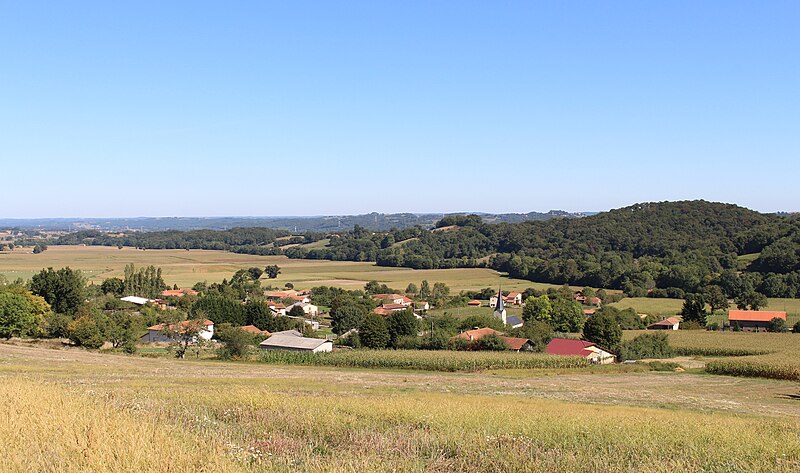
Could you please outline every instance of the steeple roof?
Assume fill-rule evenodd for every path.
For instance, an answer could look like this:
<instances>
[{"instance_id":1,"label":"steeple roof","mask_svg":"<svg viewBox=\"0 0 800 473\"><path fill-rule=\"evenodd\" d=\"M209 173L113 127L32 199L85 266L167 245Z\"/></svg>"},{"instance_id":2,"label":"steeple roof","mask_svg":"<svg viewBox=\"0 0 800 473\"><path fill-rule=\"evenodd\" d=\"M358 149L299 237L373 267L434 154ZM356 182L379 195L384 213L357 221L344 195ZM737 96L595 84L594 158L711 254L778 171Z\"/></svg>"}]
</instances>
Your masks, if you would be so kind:
<instances>
[{"instance_id":1,"label":"steeple roof","mask_svg":"<svg viewBox=\"0 0 800 473\"><path fill-rule=\"evenodd\" d=\"M499 289L495 308L495 312L501 312L505 310L504 305L504 300L501 289Z\"/></svg>"}]
</instances>

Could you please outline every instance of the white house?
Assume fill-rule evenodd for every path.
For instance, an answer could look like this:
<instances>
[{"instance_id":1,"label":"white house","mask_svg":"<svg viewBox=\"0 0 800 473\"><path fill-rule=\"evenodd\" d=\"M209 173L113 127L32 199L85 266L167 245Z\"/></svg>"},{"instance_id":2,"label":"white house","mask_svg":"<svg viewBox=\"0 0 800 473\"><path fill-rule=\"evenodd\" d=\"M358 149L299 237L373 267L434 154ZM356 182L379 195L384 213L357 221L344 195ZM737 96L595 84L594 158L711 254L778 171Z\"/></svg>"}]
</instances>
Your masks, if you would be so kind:
<instances>
[{"instance_id":1,"label":"white house","mask_svg":"<svg viewBox=\"0 0 800 473\"><path fill-rule=\"evenodd\" d=\"M290 312L292 308L296 306L302 308L306 316L312 317L316 317L319 313L319 309L316 305L306 302L298 302L291 305L285 309L286 313Z\"/></svg>"},{"instance_id":2,"label":"white house","mask_svg":"<svg viewBox=\"0 0 800 473\"><path fill-rule=\"evenodd\" d=\"M143 342L172 342L176 340L165 333L165 329L169 328L169 331L173 331L179 335L185 333L189 330L194 328L192 324L201 324L196 336L208 341L213 337L214 331L214 323L209 320L186 320L173 325L159 324L147 328L148 332L139 340ZM193 337L193 342L197 340Z\"/></svg>"}]
</instances>

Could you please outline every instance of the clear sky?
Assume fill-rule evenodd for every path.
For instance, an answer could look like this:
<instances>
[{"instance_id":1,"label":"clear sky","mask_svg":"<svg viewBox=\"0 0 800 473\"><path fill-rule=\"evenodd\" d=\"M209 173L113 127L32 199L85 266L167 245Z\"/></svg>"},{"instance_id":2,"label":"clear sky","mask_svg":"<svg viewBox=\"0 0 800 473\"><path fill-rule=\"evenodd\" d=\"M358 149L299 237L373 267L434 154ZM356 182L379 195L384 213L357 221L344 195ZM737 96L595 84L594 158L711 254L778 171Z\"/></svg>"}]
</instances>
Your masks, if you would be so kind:
<instances>
[{"instance_id":1,"label":"clear sky","mask_svg":"<svg viewBox=\"0 0 800 473\"><path fill-rule=\"evenodd\" d=\"M0 217L308 215L384 212L603 210L639 202L698 198L736 203L761 211L800 210L800 11L799 1L449 1L154 1L0 1Z\"/></svg>"}]
</instances>

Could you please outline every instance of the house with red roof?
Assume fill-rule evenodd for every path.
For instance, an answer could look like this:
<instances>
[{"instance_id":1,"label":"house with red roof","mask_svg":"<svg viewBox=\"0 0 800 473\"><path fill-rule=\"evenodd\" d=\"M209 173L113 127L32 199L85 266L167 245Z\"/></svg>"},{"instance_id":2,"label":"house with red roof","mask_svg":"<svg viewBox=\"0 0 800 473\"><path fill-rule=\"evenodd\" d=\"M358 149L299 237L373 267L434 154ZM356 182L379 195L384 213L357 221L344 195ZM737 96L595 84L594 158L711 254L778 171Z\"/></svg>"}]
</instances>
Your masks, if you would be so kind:
<instances>
[{"instance_id":1,"label":"house with red roof","mask_svg":"<svg viewBox=\"0 0 800 473\"><path fill-rule=\"evenodd\" d=\"M214 331L214 323L210 320L186 320L173 324L158 324L147 328L148 333L141 337L139 341L146 342L172 342L176 340L169 335L170 331L179 336L188 332L192 333L197 328L197 337L207 341L213 337ZM193 342L198 341L194 337Z\"/></svg>"},{"instance_id":2,"label":"house with red roof","mask_svg":"<svg viewBox=\"0 0 800 473\"><path fill-rule=\"evenodd\" d=\"M561 338L555 338L550 341L546 348L546 352L551 355L562 356L578 356L586 359L595 364L610 364L616 361L615 355L599 347L592 342L587 341Z\"/></svg>"},{"instance_id":3,"label":"house with red roof","mask_svg":"<svg viewBox=\"0 0 800 473\"><path fill-rule=\"evenodd\" d=\"M663 320L656 322L652 324L648 325L647 330L678 330L679 328L680 320L675 317L670 317Z\"/></svg>"},{"instance_id":4,"label":"house with red roof","mask_svg":"<svg viewBox=\"0 0 800 473\"><path fill-rule=\"evenodd\" d=\"M519 352L528 351L533 351L534 347L530 339L525 338L511 337L505 336L505 333L487 327L485 328L479 328L468 330L457 335L454 338L466 340L472 342L479 340L483 337L490 335L496 335L504 341L510 351L515 351Z\"/></svg>"},{"instance_id":5,"label":"house with red roof","mask_svg":"<svg viewBox=\"0 0 800 473\"><path fill-rule=\"evenodd\" d=\"M468 306L480 307L482 304L480 300L472 300L468 302Z\"/></svg>"},{"instance_id":6,"label":"house with red roof","mask_svg":"<svg viewBox=\"0 0 800 473\"><path fill-rule=\"evenodd\" d=\"M189 296L195 296L199 295L199 292L192 289L183 288L179 289L170 289L162 291L160 295L162 297L182 297L186 295Z\"/></svg>"},{"instance_id":7,"label":"house with red roof","mask_svg":"<svg viewBox=\"0 0 800 473\"><path fill-rule=\"evenodd\" d=\"M253 325L246 325L239 328L244 331L252 334L257 335L267 336L267 337L271 336L271 333L265 330L261 330L257 327Z\"/></svg>"},{"instance_id":8,"label":"house with red roof","mask_svg":"<svg viewBox=\"0 0 800 473\"><path fill-rule=\"evenodd\" d=\"M394 293L390 294L373 294L371 297L376 300L382 301L389 304L401 304L407 307L412 305L414 301L406 296L399 294Z\"/></svg>"},{"instance_id":9,"label":"house with red roof","mask_svg":"<svg viewBox=\"0 0 800 473\"><path fill-rule=\"evenodd\" d=\"M737 327L745 331L767 331L770 325L772 319L777 318L786 321L786 311L780 311L730 310L728 316L731 327Z\"/></svg>"}]
</instances>

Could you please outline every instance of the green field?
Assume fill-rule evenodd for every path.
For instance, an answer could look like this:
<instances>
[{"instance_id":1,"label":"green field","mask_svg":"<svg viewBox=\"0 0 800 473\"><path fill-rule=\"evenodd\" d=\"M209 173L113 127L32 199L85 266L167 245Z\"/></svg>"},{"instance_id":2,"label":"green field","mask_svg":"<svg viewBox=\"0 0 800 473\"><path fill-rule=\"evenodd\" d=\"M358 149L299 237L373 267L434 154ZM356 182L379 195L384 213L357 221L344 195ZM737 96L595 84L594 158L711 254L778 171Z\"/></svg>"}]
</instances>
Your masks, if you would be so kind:
<instances>
[{"instance_id":1,"label":"green field","mask_svg":"<svg viewBox=\"0 0 800 473\"><path fill-rule=\"evenodd\" d=\"M83 350L9 345L0 343L0 392L7 401L0 418L4 471L245 471L256 472L279 471L492 471L611 471L797 471L800 466L800 405L790 397L798 392L796 382L676 373L591 371L586 374L537 375L537 370L517 370L513 372L445 373L288 366L146 358L94 353Z\"/></svg>"},{"instance_id":2,"label":"green field","mask_svg":"<svg viewBox=\"0 0 800 473\"><path fill-rule=\"evenodd\" d=\"M244 255L221 251L199 250L138 250L131 248L76 246L51 246L46 252L33 255L30 248L19 248L12 252L0 252L0 273L9 279L28 278L43 268L50 267L58 268L67 266L84 271L92 282L98 283L109 277L121 277L125 264L132 263L138 266L154 265L162 268L165 281L168 285L190 286L199 281L220 282L242 268L275 264L281 266L281 275L275 280L266 280L262 283L280 286L290 281L298 288L308 288L318 285L327 285L351 289L362 288L369 280L375 280L402 291L411 281L418 285L423 280L446 283L454 293L463 290L474 290L502 285L503 289L520 290L530 287L541 289L558 286L509 278L491 269L477 268L433 270L416 270L405 268L380 267L370 262L343 262L289 259L284 256L266 256Z\"/></svg>"},{"instance_id":3,"label":"green field","mask_svg":"<svg viewBox=\"0 0 800 473\"><path fill-rule=\"evenodd\" d=\"M625 298L618 302L611 305L620 309L633 308L637 313L667 317L680 314L683 303L683 299L655 298L645 298ZM790 325L800 318L800 299L791 299L769 298L767 307L763 310L785 311ZM727 314L715 314L708 322L720 322L727 321ZM735 309L735 305L731 305L731 309Z\"/></svg>"}]
</instances>

